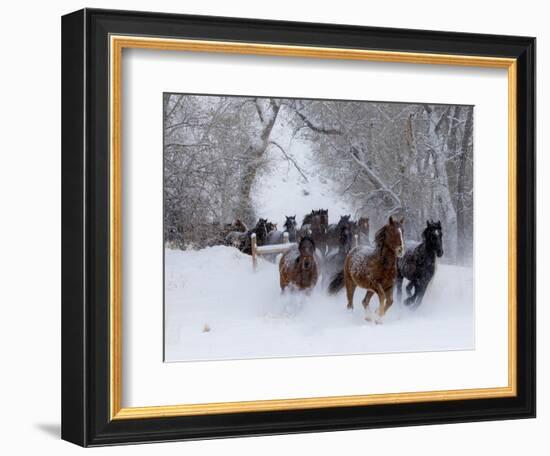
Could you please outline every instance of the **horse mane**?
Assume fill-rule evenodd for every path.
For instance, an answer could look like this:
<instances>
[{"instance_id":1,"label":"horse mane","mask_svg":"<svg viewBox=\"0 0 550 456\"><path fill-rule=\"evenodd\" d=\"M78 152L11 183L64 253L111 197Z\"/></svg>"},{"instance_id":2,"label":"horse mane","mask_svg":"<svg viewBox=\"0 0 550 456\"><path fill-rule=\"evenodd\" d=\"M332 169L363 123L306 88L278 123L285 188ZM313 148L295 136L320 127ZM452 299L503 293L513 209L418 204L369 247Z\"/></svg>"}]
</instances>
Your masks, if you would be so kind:
<instances>
[{"instance_id":1,"label":"horse mane","mask_svg":"<svg viewBox=\"0 0 550 456\"><path fill-rule=\"evenodd\" d=\"M426 227L422 232L422 243L425 243L428 231L432 229L431 227Z\"/></svg>"},{"instance_id":2,"label":"horse mane","mask_svg":"<svg viewBox=\"0 0 550 456\"><path fill-rule=\"evenodd\" d=\"M381 248L384 244L385 240L387 226L385 225L376 232L374 241L377 248Z\"/></svg>"},{"instance_id":3,"label":"horse mane","mask_svg":"<svg viewBox=\"0 0 550 456\"><path fill-rule=\"evenodd\" d=\"M314 211L313 211L310 213L305 215L303 219L302 225L310 223L313 216L314 215Z\"/></svg>"}]
</instances>

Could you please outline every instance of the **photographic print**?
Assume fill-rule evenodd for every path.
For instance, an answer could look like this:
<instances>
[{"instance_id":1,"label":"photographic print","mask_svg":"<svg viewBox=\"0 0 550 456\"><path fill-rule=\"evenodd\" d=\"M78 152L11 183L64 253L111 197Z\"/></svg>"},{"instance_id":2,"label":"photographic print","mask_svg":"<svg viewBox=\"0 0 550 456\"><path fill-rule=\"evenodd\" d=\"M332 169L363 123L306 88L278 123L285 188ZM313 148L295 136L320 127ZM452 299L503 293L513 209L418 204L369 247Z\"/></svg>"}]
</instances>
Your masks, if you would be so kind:
<instances>
[{"instance_id":1,"label":"photographic print","mask_svg":"<svg viewBox=\"0 0 550 456\"><path fill-rule=\"evenodd\" d=\"M167 93L163 95L164 231L164 358L166 362L455 350L474 349L473 247L474 204L473 153L474 106L460 105Z\"/></svg>"}]
</instances>

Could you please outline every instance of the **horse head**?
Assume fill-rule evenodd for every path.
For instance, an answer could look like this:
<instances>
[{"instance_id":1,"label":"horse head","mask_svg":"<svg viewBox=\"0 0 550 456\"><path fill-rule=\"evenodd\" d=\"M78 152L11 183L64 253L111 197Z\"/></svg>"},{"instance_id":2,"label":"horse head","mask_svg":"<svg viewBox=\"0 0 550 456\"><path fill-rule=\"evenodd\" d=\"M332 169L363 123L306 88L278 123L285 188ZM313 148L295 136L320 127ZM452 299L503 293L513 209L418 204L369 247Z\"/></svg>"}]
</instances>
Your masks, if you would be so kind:
<instances>
[{"instance_id":1,"label":"horse head","mask_svg":"<svg viewBox=\"0 0 550 456\"><path fill-rule=\"evenodd\" d=\"M351 214L347 214L349 215L342 215L338 223L338 226L342 226L345 225L349 226L351 222Z\"/></svg>"},{"instance_id":2,"label":"horse head","mask_svg":"<svg viewBox=\"0 0 550 456\"><path fill-rule=\"evenodd\" d=\"M234 231L245 232L248 230L246 226L241 220L237 218L234 222L233 225L233 227Z\"/></svg>"},{"instance_id":3,"label":"horse head","mask_svg":"<svg viewBox=\"0 0 550 456\"><path fill-rule=\"evenodd\" d=\"M275 223L270 222L266 222L266 225L267 233L269 233L275 230L277 230L277 224Z\"/></svg>"},{"instance_id":4,"label":"horse head","mask_svg":"<svg viewBox=\"0 0 550 456\"><path fill-rule=\"evenodd\" d=\"M299 243L298 249L300 254L296 261L300 267L306 270L311 268L315 261L315 256L314 258L315 250L315 243L313 239L308 236L303 236Z\"/></svg>"},{"instance_id":5,"label":"horse head","mask_svg":"<svg viewBox=\"0 0 550 456\"><path fill-rule=\"evenodd\" d=\"M404 255L405 251L403 236L403 228L402 228L404 217L398 220L390 216L387 224L376 233L375 240L377 247L381 247L384 246L395 252L396 256L400 258Z\"/></svg>"},{"instance_id":6,"label":"horse head","mask_svg":"<svg viewBox=\"0 0 550 456\"><path fill-rule=\"evenodd\" d=\"M290 233L296 231L296 225L297 227L296 219L296 215L292 216L285 216L286 218L284 225L286 231Z\"/></svg>"},{"instance_id":7,"label":"horse head","mask_svg":"<svg viewBox=\"0 0 550 456\"><path fill-rule=\"evenodd\" d=\"M369 229L369 218L367 217L360 217L357 223L358 224L359 232L364 234L368 233Z\"/></svg>"},{"instance_id":8,"label":"horse head","mask_svg":"<svg viewBox=\"0 0 550 456\"><path fill-rule=\"evenodd\" d=\"M436 222L431 221L427 221L427 225L422 234L424 242L426 243L427 249L431 252L435 252L438 258L444 254L443 250L442 239L442 229L440 221Z\"/></svg>"},{"instance_id":9,"label":"horse head","mask_svg":"<svg viewBox=\"0 0 550 456\"><path fill-rule=\"evenodd\" d=\"M268 223L267 219L259 218L254 230L256 233L260 241L264 241L267 237L268 231Z\"/></svg>"}]
</instances>

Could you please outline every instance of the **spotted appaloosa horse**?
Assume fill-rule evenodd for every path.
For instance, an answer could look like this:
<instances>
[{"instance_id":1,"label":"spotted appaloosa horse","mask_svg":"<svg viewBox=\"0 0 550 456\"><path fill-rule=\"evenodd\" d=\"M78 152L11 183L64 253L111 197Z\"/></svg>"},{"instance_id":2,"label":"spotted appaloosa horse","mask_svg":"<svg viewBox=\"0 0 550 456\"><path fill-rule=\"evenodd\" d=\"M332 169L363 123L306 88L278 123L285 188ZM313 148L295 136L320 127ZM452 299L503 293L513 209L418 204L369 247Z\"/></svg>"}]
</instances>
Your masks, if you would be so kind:
<instances>
[{"instance_id":1,"label":"spotted appaloosa horse","mask_svg":"<svg viewBox=\"0 0 550 456\"><path fill-rule=\"evenodd\" d=\"M375 235L375 247L371 248L363 246L354 247L345 259L344 270L335 275L329 286L329 292L336 293L345 285L347 296L347 309L353 309L353 297L356 287L366 288L367 292L362 302L367 312L370 299L375 292L379 299L378 318L374 320L378 323L393 303L393 288L397 273L397 259L403 255L405 250L402 227L403 219L396 221L390 215L388 223L381 228ZM367 315L366 319L370 321L371 317Z\"/></svg>"},{"instance_id":2,"label":"spotted appaloosa horse","mask_svg":"<svg viewBox=\"0 0 550 456\"><path fill-rule=\"evenodd\" d=\"M309 291L315 286L319 274L317 261L315 257L315 242L311 237L305 236L300 241L298 247L294 247L286 251L281 258L279 263L280 281L280 285L282 292L292 283L297 289Z\"/></svg>"},{"instance_id":3,"label":"spotted appaloosa horse","mask_svg":"<svg viewBox=\"0 0 550 456\"><path fill-rule=\"evenodd\" d=\"M406 289L408 296L405 301L405 305L414 305L414 308L418 307L422 302L426 290L435 273L436 267L436 257L440 257L443 255L441 222L427 221L427 225L422 234L422 242L414 248L407 250L402 258L398 260L397 285L397 298L401 302L402 285L403 277L409 280ZM414 294L411 292L414 287Z\"/></svg>"}]
</instances>

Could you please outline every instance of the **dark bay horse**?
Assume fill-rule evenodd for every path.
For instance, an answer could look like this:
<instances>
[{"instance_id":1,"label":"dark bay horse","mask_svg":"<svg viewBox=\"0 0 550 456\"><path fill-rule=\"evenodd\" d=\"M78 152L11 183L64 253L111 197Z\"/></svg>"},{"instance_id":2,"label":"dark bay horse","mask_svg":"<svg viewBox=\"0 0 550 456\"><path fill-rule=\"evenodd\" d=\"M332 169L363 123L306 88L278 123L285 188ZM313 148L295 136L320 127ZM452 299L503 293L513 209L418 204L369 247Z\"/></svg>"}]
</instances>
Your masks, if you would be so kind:
<instances>
[{"instance_id":1,"label":"dark bay horse","mask_svg":"<svg viewBox=\"0 0 550 456\"><path fill-rule=\"evenodd\" d=\"M351 215L345 215L340 217L340 220L335 224L330 224L327 229L326 238L327 247L329 251L336 248L340 245L340 240L341 230L342 226L347 226L353 232L353 228L351 220Z\"/></svg>"},{"instance_id":2,"label":"dark bay horse","mask_svg":"<svg viewBox=\"0 0 550 456\"><path fill-rule=\"evenodd\" d=\"M329 286L329 293L336 293L345 285L347 296L347 309L353 309L353 297L356 287L366 288L367 292L362 302L366 311L373 293L377 293L379 300L378 317L383 317L393 302L393 288L397 273L397 259L403 255L405 250L402 227L403 219L396 221L390 215L388 223L381 228L375 235L375 248L360 246L353 248L346 257L343 270L335 275ZM365 319L370 320L369 315Z\"/></svg>"},{"instance_id":3,"label":"dark bay horse","mask_svg":"<svg viewBox=\"0 0 550 456\"><path fill-rule=\"evenodd\" d=\"M344 266L344 262L347 255L351 250L353 246L353 231L350 223L342 223L338 225L338 249L336 252L332 252L327 255L323 264L323 278L332 278L338 271L342 271Z\"/></svg>"},{"instance_id":4,"label":"dark bay horse","mask_svg":"<svg viewBox=\"0 0 550 456\"><path fill-rule=\"evenodd\" d=\"M301 227L299 231L299 236L310 236L315 242L317 250L324 256L327 252L326 236L328 228L328 210L324 209L320 209L318 210L313 210L304 217Z\"/></svg>"},{"instance_id":5,"label":"dark bay horse","mask_svg":"<svg viewBox=\"0 0 550 456\"><path fill-rule=\"evenodd\" d=\"M442 231L440 222L427 221L427 225L422 234L422 242L414 248L408 249L403 257L398 260L397 285L397 298L401 302L402 286L403 277L409 280L406 289L408 296L405 301L406 306L414 304L415 309L421 304L426 290L435 273L436 267L436 257L440 257L443 255L442 238ZM414 294L411 292L414 287Z\"/></svg>"},{"instance_id":6,"label":"dark bay horse","mask_svg":"<svg viewBox=\"0 0 550 456\"><path fill-rule=\"evenodd\" d=\"M281 258L279 263L280 281L280 285L282 292L291 284L300 290L310 290L315 286L319 274L317 261L315 257L315 242L311 237L305 236L300 241L298 247L294 247L286 251Z\"/></svg>"},{"instance_id":7,"label":"dark bay horse","mask_svg":"<svg viewBox=\"0 0 550 456\"><path fill-rule=\"evenodd\" d=\"M358 245L370 245L370 226L368 217L360 217L357 222L354 222L355 226L354 227L355 229L353 234L358 236Z\"/></svg>"}]
</instances>

